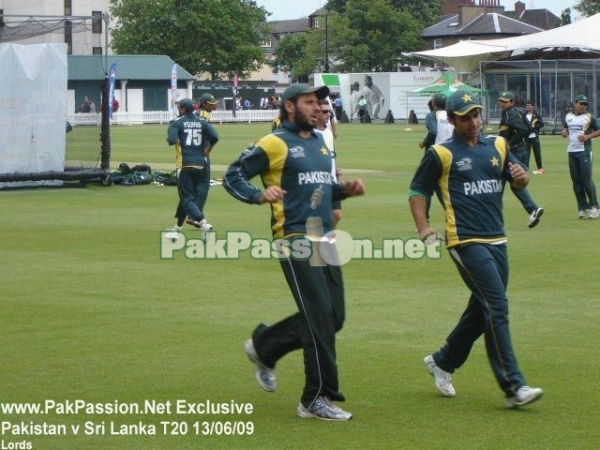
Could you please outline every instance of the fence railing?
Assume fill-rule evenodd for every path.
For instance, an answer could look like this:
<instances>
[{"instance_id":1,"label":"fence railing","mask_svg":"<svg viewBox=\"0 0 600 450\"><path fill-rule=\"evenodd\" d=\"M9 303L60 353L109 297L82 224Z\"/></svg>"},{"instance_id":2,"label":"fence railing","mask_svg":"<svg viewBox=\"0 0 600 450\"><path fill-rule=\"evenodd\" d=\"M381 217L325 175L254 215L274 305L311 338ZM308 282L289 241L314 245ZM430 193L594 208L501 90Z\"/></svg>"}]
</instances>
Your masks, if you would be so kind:
<instances>
[{"instance_id":1,"label":"fence railing","mask_svg":"<svg viewBox=\"0 0 600 450\"><path fill-rule=\"evenodd\" d=\"M263 122L269 122L279 115L279 110L271 109L265 110L244 110L236 111L234 116L232 111L218 110L211 113L211 123L240 123ZM117 112L113 114L111 121L111 125L128 125L151 124L168 124L174 117L173 113L169 111L145 111L143 112ZM78 113L67 116L72 126L95 125L99 125L101 120L100 113Z\"/></svg>"}]
</instances>

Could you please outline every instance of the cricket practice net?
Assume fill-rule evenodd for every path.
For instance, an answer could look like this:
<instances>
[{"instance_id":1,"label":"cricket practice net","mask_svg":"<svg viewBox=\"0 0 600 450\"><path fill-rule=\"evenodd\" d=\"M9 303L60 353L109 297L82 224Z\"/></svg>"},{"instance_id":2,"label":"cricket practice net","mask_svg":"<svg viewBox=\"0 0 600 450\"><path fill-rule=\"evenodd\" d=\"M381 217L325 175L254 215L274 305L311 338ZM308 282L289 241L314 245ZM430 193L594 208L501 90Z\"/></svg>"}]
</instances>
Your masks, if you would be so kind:
<instances>
[{"instance_id":1,"label":"cricket practice net","mask_svg":"<svg viewBox=\"0 0 600 450\"><path fill-rule=\"evenodd\" d=\"M22 187L43 185L54 186L63 185L65 181L84 181L108 179L110 163L110 121L107 109L99 104L97 113L77 114L77 120L68 120L73 105L74 91L68 91L69 78L68 54L75 51L90 54L97 43L94 28L98 24L97 17L66 18L31 18L11 17L6 15L0 18L0 59L2 63L0 74L0 188ZM97 84L101 99L108 98L107 80L99 77Z\"/></svg>"}]
</instances>

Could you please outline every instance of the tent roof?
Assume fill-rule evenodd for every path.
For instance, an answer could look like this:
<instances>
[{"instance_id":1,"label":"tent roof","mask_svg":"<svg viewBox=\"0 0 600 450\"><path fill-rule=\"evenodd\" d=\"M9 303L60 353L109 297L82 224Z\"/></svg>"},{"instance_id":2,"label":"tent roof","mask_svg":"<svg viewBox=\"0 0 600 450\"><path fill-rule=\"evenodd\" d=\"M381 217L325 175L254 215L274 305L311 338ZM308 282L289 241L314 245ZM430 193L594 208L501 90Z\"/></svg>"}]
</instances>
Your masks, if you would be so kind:
<instances>
[{"instance_id":1,"label":"tent roof","mask_svg":"<svg viewBox=\"0 0 600 450\"><path fill-rule=\"evenodd\" d=\"M512 55L516 55L528 50L550 48L578 48L600 51L600 41L597 37L600 26L600 13L584 19L564 26L541 32L522 36L507 38L476 41L462 41L453 45L434 50L406 53L410 55L440 61L454 68L460 72L474 72L478 67L479 62L506 58Z\"/></svg>"}]
</instances>

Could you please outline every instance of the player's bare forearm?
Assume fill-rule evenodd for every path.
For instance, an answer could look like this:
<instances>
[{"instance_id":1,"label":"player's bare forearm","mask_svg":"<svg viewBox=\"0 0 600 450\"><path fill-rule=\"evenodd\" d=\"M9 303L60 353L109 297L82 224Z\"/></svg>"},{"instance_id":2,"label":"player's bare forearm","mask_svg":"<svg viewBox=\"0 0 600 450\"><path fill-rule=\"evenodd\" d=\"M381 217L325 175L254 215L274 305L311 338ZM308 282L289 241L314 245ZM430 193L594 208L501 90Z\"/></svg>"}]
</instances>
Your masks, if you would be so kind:
<instances>
[{"instance_id":1,"label":"player's bare forearm","mask_svg":"<svg viewBox=\"0 0 600 450\"><path fill-rule=\"evenodd\" d=\"M425 195L415 195L409 198L409 202L414 221L417 228L418 235L422 239L426 236L430 234L435 233L434 229L430 227L426 214L427 206L427 201Z\"/></svg>"}]
</instances>

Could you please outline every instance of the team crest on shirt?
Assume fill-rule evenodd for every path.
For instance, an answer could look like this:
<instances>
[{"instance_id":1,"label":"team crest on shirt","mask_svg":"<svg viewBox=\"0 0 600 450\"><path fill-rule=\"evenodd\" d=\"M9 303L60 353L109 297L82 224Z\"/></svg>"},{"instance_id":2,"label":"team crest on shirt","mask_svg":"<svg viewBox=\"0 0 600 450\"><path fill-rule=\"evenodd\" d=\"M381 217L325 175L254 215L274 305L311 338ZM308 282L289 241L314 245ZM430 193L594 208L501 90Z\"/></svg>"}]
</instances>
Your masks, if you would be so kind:
<instances>
[{"instance_id":1,"label":"team crest on shirt","mask_svg":"<svg viewBox=\"0 0 600 450\"><path fill-rule=\"evenodd\" d=\"M472 170L472 162L471 158L466 157L462 159L455 162L456 167L458 171L463 171Z\"/></svg>"},{"instance_id":2,"label":"team crest on shirt","mask_svg":"<svg viewBox=\"0 0 600 450\"><path fill-rule=\"evenodd\" d=\"M490 161L491 161L492 167L500 166L499 165L499 161L500 163L499 159L494 156Z\"/></svg>"},{"instance_id":3,"label":"team crest on shirt","mask_svg":"<svg viewBox=\"0 0 600 450\"><path fill-rule=\"evenodd\" d=\"M291 153L292 158L302 158L306 156L305 153L305 151L303 147L300 147L296 146L298 147L293 147L289 149L290 155Z\"/></svg>"},{"instance_id":4,"label":"team crest on shirt","mask_svg":"<svg viewBox=\"0 0 600 450\"><path fill-rule=\"evenodd\" d=\"M329 154L329 150L327 148L323 147L322 146L320 150L324 156L328 156Z\"/></svg>"}]
</instances>

